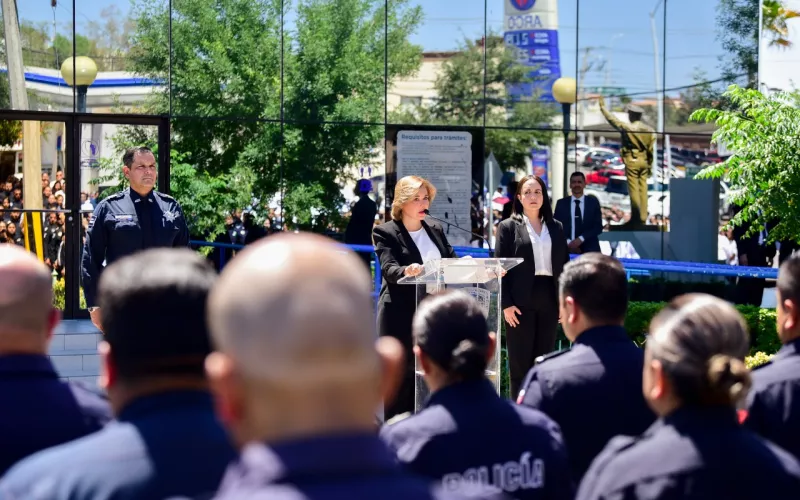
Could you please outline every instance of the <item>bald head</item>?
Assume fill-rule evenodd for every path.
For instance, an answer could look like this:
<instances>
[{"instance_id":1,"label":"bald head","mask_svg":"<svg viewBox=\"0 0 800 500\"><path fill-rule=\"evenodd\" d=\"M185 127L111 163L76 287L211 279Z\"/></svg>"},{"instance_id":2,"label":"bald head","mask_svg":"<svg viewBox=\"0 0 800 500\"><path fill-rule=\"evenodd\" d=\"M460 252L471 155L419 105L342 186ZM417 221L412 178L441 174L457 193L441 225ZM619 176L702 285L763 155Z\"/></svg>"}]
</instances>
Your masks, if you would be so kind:
<instances>
[{"instance_id":1,"label":"bald head","mask_svg":"<svg viewBox=\"0 0 800 500\"><path fill-rule=\"evenodd\" d=\"M379 374L379 362L376 354L371 280L360 259L332 240L317 235L284 233L264 239L245 249L225 268L209 300L209 323L216 347L234 361L242 376L271 382L280 381L290 384L310 384L318 386L350 379L355 380Z\"/></svg>"},{"instance_id":2,"label":"bald head","mask_svg":"<svg viewBox=\"0 0 800 500\"><path fill-rule=\"evenodd\" d=\"M53 302L52 279L47 267L29 252L19 246L10 244L0 244L0 316L0 342L4 341L5 334L31 333L36 334L48 334L53 325Z\"/></svg>"}]
</instances>

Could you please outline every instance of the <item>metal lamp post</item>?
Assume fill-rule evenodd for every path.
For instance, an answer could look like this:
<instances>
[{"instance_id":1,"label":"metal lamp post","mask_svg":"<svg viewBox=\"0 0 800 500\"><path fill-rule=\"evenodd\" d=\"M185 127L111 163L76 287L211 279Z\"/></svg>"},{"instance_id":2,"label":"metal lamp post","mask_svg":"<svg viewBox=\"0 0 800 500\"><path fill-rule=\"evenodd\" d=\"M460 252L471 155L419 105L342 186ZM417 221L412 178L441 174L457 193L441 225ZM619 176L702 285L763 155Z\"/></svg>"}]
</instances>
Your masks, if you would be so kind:
<instances>
[{"instance_id":1,"label":"metal lamp post","mask_svg":"<svg viewBox=\"0 0 800 500\"><path fill-rule=\"evenodd\" d=\"M86 113L86 103L87 89L94 81L97 75L98 70L96 64L91 58L84 56L79 56L75 58L71 57L65 60L60 69L62 77L68 85L76 88L77 92L77 112Z\"/></svg>"},{"instance_id":2,"label":"metal lamp post","mask_svg":"<svg viewBox=\"0 0 800 500\"><path fill-rule=\"evenodd\" d=\"M568 181L568 147L570 127L571 106L577 101L576 84L576 80L570 77L563 77L556 80L552 87L552 95L557 102L561 103L563 116L562 125L562 129L564 137L564 150L563 183L564 194L565 198L569 194Z\"/></svg>"}]
</instances>

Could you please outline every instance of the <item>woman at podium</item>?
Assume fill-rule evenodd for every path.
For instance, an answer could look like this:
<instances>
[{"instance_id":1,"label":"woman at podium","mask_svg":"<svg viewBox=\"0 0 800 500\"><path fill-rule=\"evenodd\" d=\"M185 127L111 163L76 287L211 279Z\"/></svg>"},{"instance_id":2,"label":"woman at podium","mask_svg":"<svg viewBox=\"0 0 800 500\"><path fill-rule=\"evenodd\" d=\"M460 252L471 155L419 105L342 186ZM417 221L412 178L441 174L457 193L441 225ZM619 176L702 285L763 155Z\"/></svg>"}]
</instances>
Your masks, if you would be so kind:
<instances>
[{"instance_id":1,"label":"woman at podium","mask_svg":"<svg viewBox=\"0 0 800 500\"><path fill-rule=\"evenodd\" d=\"M426 262L437 259L457 257L440 225L426 221L426 213L436 194L436 189L428 180L415 176L406 176L397 181L391 208L391 221L375 227L373 231L373 243L381 265L382 279L377 315L378 335L396 337L404 347L407 368L395 400L385 408L384 416L387 420L398 414L414 411L414 357L412 353L412 321L417 305L416 287L412 285L400 285L397 281L406 276L416 276L421 273Z\"/></svg>"},{"instance_id":2,"label":"woman at podium","mask_svg":"<svg viewBox=\"0 0 800 500\"><path fill-rule=\"evenodd\" d=\"M553 351L555 347L559 310L557 285L559 277L569 257L565 234L561 223L554 219L550 201L544 181L537 176L528 175L519 182L513 204L512 216L498 224L497 235L496 258L523 258L524 262L509 270L502 282L502 299L503 317L506 323L506 342L508 354L512 398L516 398L524 378L537 357Z\"/></svg>"}]
</instances>

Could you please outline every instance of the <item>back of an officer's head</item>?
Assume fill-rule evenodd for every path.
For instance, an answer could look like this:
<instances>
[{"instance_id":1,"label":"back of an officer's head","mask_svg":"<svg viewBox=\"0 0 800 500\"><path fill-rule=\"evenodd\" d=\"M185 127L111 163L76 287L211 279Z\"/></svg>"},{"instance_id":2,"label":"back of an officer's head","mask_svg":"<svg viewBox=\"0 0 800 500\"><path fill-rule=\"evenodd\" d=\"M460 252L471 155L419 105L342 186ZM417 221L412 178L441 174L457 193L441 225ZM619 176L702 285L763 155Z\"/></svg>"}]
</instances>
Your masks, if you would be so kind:
<instances>
[{"instance_id":1,"label":"back of an officer's head","mask_svg":"<svg viewBox=\"0 0 800 500\"><path fill-rule=\"evenodd\" d=\"M587 329L600 326L618 326L624 324L628 303L627 277L623 267L618 260L598 252L594 252L582 255L566 264L559 280L559 290L561 321L566 336L572 341Z\"/></svg>"},{"instance_id":2,"label":"back of an officer's head","mask_svg":"<svg viewBox=\"0 0 800 500\"><path fill-rule=\"evenodd\" d=\"M0 352L10 352L34 354L46 354L47 345L54 329L60 320L60 312L53 307L52 279L48 268L32 254L19 246L10 244L0 244Z\"/></svg>"},{"instance_id":3,"label":"back of an officer's head","mask_svg":"<svg viewBox=\"0 0 800 500\"><path fill-rule=\"evenodd\" d=\"M747 326L743 318L733 306L719 298L703 294L687 294L674 299L652 320L647 338L643 382L644 395L653 410L661 416L680 406L733 406L745 396L750 385L750 374L744 363L750 344Z\"/></svg>"},{"instance_id":4,"label":"back of an officer's head","mask_svg":"<svg viewBox=\"0 0 800 500\"><path fill-rule=\"evenodd\" d=\"M333 240L318 235L284 233L261 240L245 248L225 268L209 300L209 321L215 350L205 365L216 398L219 415L238 443L354 429L358 427L374 429L374 412L380 403L382 392L381 361L376 350L371 279L358 257Z\"/></svg>"},{"instance_id":5,"label":"back of an officer's head","mask_svg":"<svg viewBox=\"0 0 800 500\"><path fill-rule=\"evenodd\" d=\"M431 296L422 301L413 319L413 334L416 345L414 351L420 362L427 383L433 392L445 384L463 381L474 381L484 378L489 361L494 352L495 344L486 317L478 301L466 293L455 290Z\"/></svg>"},{"instance_id":6,"label":"back of an officer's head","mask_svg":"<svg viewBox=\"0 0 800 500\"><path fill-rule=\"evenodd\" d=\"M98 289L98 299L105 336L101 352L105 351L104 381L107 386L141 384L156 380L186 378L204 379L204 361L210 350L210 342L205 313L208 294L216 279L216 272L203 257L187 249L164 249L142 251L114 262L102 273Z\"/></svg>"},{"instance_id":7,"label":"back of an officer's head","mask_svg":"<svg viewBox=\"0 0 800 500\"><path fill-rule=\"evenodd\" d=\"M781 265L776 287L777 304L776 309L778 335L784 344L800 337L800 253L796 253L791 256Z\"/></svg>"}]
</instances>

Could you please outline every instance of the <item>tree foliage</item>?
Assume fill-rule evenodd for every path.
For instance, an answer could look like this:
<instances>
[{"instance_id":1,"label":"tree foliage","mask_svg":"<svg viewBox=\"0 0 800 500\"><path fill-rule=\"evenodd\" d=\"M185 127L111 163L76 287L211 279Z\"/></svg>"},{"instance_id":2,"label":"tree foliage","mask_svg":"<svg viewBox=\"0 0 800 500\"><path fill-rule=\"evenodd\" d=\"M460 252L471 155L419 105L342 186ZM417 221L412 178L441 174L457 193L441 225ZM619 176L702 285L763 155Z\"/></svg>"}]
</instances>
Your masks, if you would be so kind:
<instances>
[{"instance_id":1,"label":"tree foliage","mask_svg":"<svg viewBox=\"0 0 800 500\"><path fill-rule=\"evenodd\" d=\"M100 71L122 71L127 69L127 55L131 47L129 43L134 24L132 18L123 19L120 7L110 6L102 9L90 20L80 25L76 31L71 21L58 24L54 37L52 23L20 20L20 41L24 65L44 68L59 69L64 60L74 55L92 57ZM5 61L5 47L0 43L0 55ZM0 22L0 38L4 37L4 26ZM73 38L75 47L73 51Z\"/></svg>"},{"instance_id":2,"label":"tree foliage","mask_svg":"<svg viewBox=\"0 0 800 500\"><path fill-rule=\"evenodd\" d=\"M506 46L502 37L491 35L478 42L465 38L460 45L457 53L444 62L434 84L437 98L432 104L422 103L415 106L402 108L393 113L390 121L397 123L436 125L483 126L484 118L487 126L494 127L486 130L486 152L493 152L502 169L524 168L526 159L530 157L531 149L539 143L549 144L550 132L540 129L548 126L556 111L554 106L537 101L536 96L524 101L515 101L507 91L509 86L531 81L526 75L532 68L523 66L515 60L513 50ZM539 130L512 130L516 128L528 128L539 127ZM485 73L484 68L484 49L485 53Z\"/></svg>"},{"instance_id":3,"label":"tree foliage","mask_svg":"<svg viewBox=\"0 0 800 500\"><path fill-rule=\"evenodd\" d=\"M22 122L13 120L0 120L0 147L8 147L13 146L20 137L22 130Z\"/></svg>"},{"instance_id":4,"label":"tree foliage","mask_svg":"<svg viewBox=\"0 0 800 500\"><path fill-rule=\"evenodd\" d=\"M385 102L385 2L381 0L254 0L173 0L172 5L172 50L171 101L175 149L191 153L190 162L211 175L223 175L235 168L255 173L255 196L265 201L281 190L285 191L284 217L309 221L308 192L322 212L335 212L341 203L340 185L351 175L347 168L364 162L383 138L383 127L359 124L382 122ZM135 72L166 81L170 65L167 6L161 0L139 0L134 7L136 25L131 54ZM420 65L421 48L406 41L421 20L421 8L409 8L407 0L388 1L389 79L409 74ZM170 96L166 89L152 107L156 113L168 110ZM284 128L277 120L285 118Z\"/></svg>"},{"instance_id":5,"label":"tree foliage","mask_svg":"<svg viewBox=\"0 0 800 500\"><path fill-rule=\"evenodd\" d=\"M761 230L767 222L778 220L778 224L769 234L771 241L800 240L800 219L797 215L800 189L800 93L780 93L767 97L758 91L731 85L723 96L733 104L733 110L703 109L695 111L691 118L696 121L715 122L718 127L712 138L713 142L723 143L735 153L724 163L708 166L698 174L697 178L719 178L725 176L732 188L731 203L744 208L730 221L735 225L752 222L751 232Z\"/></svg>"},{"instance_id":6,"label":"tree foliage","mask_svg":"<svg viewBox=\"0 0 800 500\"><path fill-rule=\"evenodd\" d=\"M740 75L746 75L746 87L756 88L758 75L759 31L758 21L759 17L759 5L762 4L762 34L768 39L771 46L789 47L787 20L798 16L800 13L786 8L784 2L779 0L719 0L717 11L718 40L726 54L721 59L722 76L731 82L736 81Z\"/></svg>"}]
</instances>

